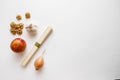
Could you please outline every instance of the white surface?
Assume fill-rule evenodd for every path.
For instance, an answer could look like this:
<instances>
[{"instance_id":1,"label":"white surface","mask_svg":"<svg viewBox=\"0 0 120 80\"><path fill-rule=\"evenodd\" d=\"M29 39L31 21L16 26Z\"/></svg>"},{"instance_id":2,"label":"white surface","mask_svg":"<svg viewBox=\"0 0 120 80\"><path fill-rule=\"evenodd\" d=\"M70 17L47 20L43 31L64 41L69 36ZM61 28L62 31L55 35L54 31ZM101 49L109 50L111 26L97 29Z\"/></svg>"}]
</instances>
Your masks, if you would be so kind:
<instances>
[{"instance_id":1,"label":"white surface","mask_svg":"<svg viewBox=\"0 0 120 80\"><path fill-rule=\"evenodd\" d=\"M120 78L120 0L1 0L0 3L0 37L1 35L0 46L1 53L0 56L0 80L112 80L118 78ZM27 35L26 31L25 30L22 36L14 36L10 34L9 29L9 24L11 21L15 21L15 16L20 13L23 17L25 12L27 12L27 11L31 12L31 20L36 23L39 27L39 32L37 36L33 38ZM23 68L20 64L21 59L22 61L23 56L25 56L27 51L31 48L34 42L38 39L46 25L49 25L47 24L51 24L53 25L54 31L47 41L45 43L34 57L30 63L26 68ZM20 37L26 40L27 44L27 47L25 52L21 55L16 54L11 51L9 45L12 40L17 37ZM47 50L45 56L44 54L45 62L44 67L40 70L39 71L35 71L33 65L34 61L40 54L43 50L43 48ZM24 22L28 22L24 18L23 20Z\"/></svg>"}]
</instances>

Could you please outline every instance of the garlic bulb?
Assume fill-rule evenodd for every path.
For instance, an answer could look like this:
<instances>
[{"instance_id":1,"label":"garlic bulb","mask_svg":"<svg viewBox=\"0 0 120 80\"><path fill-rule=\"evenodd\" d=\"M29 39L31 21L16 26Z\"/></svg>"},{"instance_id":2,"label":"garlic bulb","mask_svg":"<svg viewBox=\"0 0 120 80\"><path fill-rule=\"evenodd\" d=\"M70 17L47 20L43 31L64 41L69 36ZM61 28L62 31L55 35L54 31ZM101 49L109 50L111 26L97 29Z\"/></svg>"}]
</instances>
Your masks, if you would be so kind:
<instances>
[{"instance_id":1,"label":"garlic bulb","mask_svg":"<svg viewBox=\"0 0 120 80\"><path fill-rule=\"evenodd\" d=\"M37 33L37 26L32 24L30 24L26 27L26 31L31 35L36 35Z\"/></svg>"}]
</instances>

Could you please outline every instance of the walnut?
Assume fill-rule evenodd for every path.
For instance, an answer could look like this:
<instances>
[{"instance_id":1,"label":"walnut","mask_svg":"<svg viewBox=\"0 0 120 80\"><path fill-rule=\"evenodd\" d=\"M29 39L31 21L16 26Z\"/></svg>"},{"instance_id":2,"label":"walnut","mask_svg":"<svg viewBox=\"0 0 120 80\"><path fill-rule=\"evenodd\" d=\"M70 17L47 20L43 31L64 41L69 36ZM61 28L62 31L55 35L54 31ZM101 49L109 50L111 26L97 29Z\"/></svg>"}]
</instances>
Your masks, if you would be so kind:
<instances>
[{"instance_id":1,"label":"walnut","mask_svg":"<svg viewBox=\"0 0 120 80\"><path fill-rule=\"evenodd\" d=\"M22 30L18 30L17 33L19 35L23 34L22 33Z\"/></svg>"},{"instance_id":2,"label":"walnut","mask_svg":"<svg viewBox=\"0 0 120 80\"><path fill-rule=\"evenodd\" d=\"M29 12L26 12L25 15L26 20L27 19L31 17Z\"/></svg>"},{"instance_id":3,"label":"walnut","mask_svg":"<svg viewBox=\"0 0 120 80\"><path fill-rule=\"evenodd\" d=\"M15 22L11 22L10 24L11 28L10 26L10 31L14 36L16 34L21 35L22 34L22 30L24 26L24 24L22 23L18 23L16 24Z\"/></svg>"},{"instance_id":4,"label":"walnut","mask_svg":"<svg viewBox=\"0 0 120 80\"><path fill-rule=\"evenodd\" d=\"M14 28L16 24L15 22L11 22L10 25L11 28Z\"/></svg>"},{"instance_id":5,"label":"walnut","mask_svg":"<svg viewBox=\"0 0 120 80\"><path fill-rule=\"evenodd\" d=\"M21 20L22 18L22 16L21 15L17 15L16 18L17 20Z\"/></svg>"}]
</instances>

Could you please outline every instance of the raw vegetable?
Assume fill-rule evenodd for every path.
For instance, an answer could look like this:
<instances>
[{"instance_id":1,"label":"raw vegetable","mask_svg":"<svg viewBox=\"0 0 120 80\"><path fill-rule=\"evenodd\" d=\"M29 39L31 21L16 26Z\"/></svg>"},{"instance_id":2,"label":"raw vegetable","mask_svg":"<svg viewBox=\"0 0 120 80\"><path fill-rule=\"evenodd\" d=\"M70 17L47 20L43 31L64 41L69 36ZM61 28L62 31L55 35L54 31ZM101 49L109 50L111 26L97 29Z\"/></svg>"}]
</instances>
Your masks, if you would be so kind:
<instances>
[{"instance_id":1,"label":"raw vegetable","mask_svg":"<svg viewBox=\"0 0 120 80\"><path fill-rule=\"evenodd\" d=\"M13 40L10 45L11 50L15 52L20 52L24 51L26 47L26 43L25 40L24 40L20 38L17 38Z\"/></svg>"},{"instance_id":2,"label":"raw vegetable","mask_svg":"<svg viewBox=\"0 0 120 80\"><path fill-rule=\"evenodd\" d=\"M35 60L34 65L35 69L38 70L43 66L44 62L43 53L44 55L45 50L44 50L41 56L40 56Z\"/></svg>"}]
</instances>

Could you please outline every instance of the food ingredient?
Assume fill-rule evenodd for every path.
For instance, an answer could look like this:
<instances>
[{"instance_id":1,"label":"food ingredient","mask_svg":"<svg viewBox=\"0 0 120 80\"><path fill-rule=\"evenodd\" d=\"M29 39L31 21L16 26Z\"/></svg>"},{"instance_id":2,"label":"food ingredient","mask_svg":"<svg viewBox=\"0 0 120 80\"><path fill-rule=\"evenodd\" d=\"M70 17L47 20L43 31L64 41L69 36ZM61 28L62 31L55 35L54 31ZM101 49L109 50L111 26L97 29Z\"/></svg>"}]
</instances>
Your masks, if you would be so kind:
<instances>
[{"instance_id":1,"label":"food ingredient","mask_svg":"<svg viewBox=\"0 0 120 80\"><path fill-rule=\"evenodd\" d=\"M43 56L41 56L37 58L34 64L35 69L38 70L40 69L38 68L41 68L43 66L44 62Z\"/></svg>"},{"instance_id":2,"label":"food ingredient","mask_svg":"<svg viewBox=\"0 0 120 80\"><path fill-rule=\"evenodd\" d=\"M22 66L24 67L28 65L28 64L31 60L35 54L36 54L40 47L46 40L50 35L51 34L53 30L51 26L48 26L41 35L38 41L37 42L36 41L34 45L23 59L21 63Z\"/></svg>"},{"instance_id":3,"label":"food ingredient","mask_svg":"<svg viewBox=\"0 0 120 80\"><path fill-rule=\"evenodd\" d=\"M26 20L27 19L31 17L29 12L26 12L25 15Z\"/></svg>"},{"instance_id":4,"label":"food ingredient","mask_svg":"<svg viewBox=\"0 0 120 80\"><path fill-rule=\"evenodd\" d=\"M22 18L22 16L18 14L17 16L16 14L16 19L19 20L23 19Z\"/></svg>"},{"instance_id":5,"label":"food ingredient","mask_svg":"<svg viewBox=\"0 0 120 80\"><path fill-rule=\"evenodd\" d=\"M22 33L22 32L24 25L23 23L19 23L11 22L10 25L10 31L14 36L16 34L21 35Z\"/></svg>"},{"instance_id":6,"label":"food ingredient","mask_svg":"<svg viewBox=\"0 0 120 80\"><path fill-rule=\"evenodd\" d=\"M20 38L16 38L11 42L10 46L11 50L15 52L20 52L24 51L26 47L26 43L25 40L24 40Z\"/></svg>"},{"instance_id":7,"label":"food ingredient","mask_svg":"<svg viewBox=\"0 0 120 80\"><path fill-rule=\"evenodd\" d=\"M35 69L38 70L43 66L44 62L43 53L44 55L45 50L44 50L41 56L40 56L35 60L34 65Z\"/></svg>"},{"instance_id":8,"label":"food ingredient","mask_svg":"<svg viewBox=\"0 0 120 80\"><path fill-rule=\"evenodd\" d=\"M31 35L36 35L37 33L37 26L32 24L30 24L26 27L26 31Z\"/></svg>"}]
</instances>

